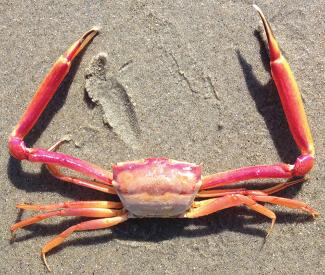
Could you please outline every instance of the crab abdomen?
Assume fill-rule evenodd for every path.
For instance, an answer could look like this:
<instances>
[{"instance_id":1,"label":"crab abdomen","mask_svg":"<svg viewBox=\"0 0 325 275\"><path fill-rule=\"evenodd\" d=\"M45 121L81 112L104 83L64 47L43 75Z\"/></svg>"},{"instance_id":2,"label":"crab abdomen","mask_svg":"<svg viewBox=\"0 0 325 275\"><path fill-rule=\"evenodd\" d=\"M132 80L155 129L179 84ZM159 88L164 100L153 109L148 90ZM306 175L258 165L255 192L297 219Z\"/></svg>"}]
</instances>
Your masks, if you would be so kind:
<instances>
[{"instance_id":1,"label":"crab abdomen","mask_svg":"<svg viewBox=\"0 0 325 275\"><path fill-rule=\"evenodd\" d=\"M164 158L149 158L143 160L120 163L113 165L113 184L125 208L132 216L139 217L175 217L185 212L191 205L201 185L201 166L185 162L180 162Z\"/></svg>"}]
</instances>

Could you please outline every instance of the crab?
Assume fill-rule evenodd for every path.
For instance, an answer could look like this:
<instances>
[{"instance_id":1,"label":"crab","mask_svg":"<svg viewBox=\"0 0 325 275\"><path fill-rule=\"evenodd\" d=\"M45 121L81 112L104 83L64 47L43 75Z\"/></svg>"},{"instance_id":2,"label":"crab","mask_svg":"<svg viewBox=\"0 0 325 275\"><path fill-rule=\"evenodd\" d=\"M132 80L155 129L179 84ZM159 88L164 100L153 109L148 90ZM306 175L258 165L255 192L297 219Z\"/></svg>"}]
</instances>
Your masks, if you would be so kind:
<instances>
[{"instance_id":1,"label":"crab","mask_svg":"<svg viewBox=\"0 0 325 275\"><path fill-rule=\"evenodd\" d=\"M304 176L313 168L315 152L311 133L298 87L288 63L282 54L272 31L269 23L259 7L254 5L262 21L268 42L271 70L292 135L301 153L297 158L294 164L280 163L268 165L249 166L205 176L201 175L201 165L159 157L119 163L112 165L112 172L108 171L88 162L63 153L56 152L62 140L47 149L27 147L24 141L25 136L29 133L35 124L69 71L72 62L78 54L95 36L98 32L98 28L94 27L88 31L67 50L56 62L41 84L23 115L11 134L8 143L10 154L19 160L27 160L33 162L45 164L53 176L61 180L110 194L116 194L121 201L76 201L42 205L25 203L16 205L17 209L40 211L44 213L23 220L11 226L11 232L54 216L76 216L93 218L70 227L55 237L43 246L41 250L41 255L46 266L49 269L45 256L47 252L58 246L73 233L77 231L100 229L108 228L126 221L131 218L148 218L152 217L175 218L198 218L224 209L243 205L271 219L271 230L276 220L276 214L263 204L269 203L305 211L314 217L318 215L317 211L303 202L297 200L274 196L273 194L294 184L304 181ZM220 189L232 184L244 181L264 178L271 179L289 179L281 183L275 183L272 187L259 190L252 190L245 188ZM63 167L83 174L85 178L68 175L59 170Z\"/></svg>"}]
</instances>

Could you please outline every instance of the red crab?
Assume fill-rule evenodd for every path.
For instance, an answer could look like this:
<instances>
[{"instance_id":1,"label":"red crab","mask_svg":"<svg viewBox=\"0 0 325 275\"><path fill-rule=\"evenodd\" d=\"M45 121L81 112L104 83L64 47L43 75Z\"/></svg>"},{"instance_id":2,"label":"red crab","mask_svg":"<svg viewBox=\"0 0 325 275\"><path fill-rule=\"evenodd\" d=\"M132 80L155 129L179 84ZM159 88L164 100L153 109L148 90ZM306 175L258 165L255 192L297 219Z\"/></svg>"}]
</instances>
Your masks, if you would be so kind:
<instances>
[{"instance_id":1,"label":"red crab","mask_svg":"<svg viewBox=\"0 0 325 275\"><path fill-rule=\"evenodd\" d=\"M55 152L61 141L57 143L48 149L26 147L24 139L33 127L69 71L72 61L78 54L93 38L98 32L98 28L93 28L87 32L68 49L56 62L41 84L24 114L10 136L9 141L9 149L12 156L20 160L26 160L45 164L55 178L111 194L116 194L122 202L102 201L79 201L45 205L25 204L18 204L16 208L28 210L45 211L44 213L23 220L11 226L12 232L50 217L57 216L80 216L94 219L71 226L43 246L41 254L47 267L45 254L60 244L75 231L89 230L107 228L123 222L130 218L158 217L189 218L195 218L214 213L220 210L236 206L243 205L271 219L273 228L276 218L275 213L258 202L265 202L302 210L314 216L318 215L318 212L301 201L273 196L273 194L298 182L302 182L305 175L312 169L314 162L314 148L312 136L309 128L300 93L289 65L281 53L279 47L268 22L260 9L254 5L262 20L269 46L271 70L292 135L301 152L294 164L278 163L279 164L250 166L206 176L201 176L201 165L176 161L165 158L149 158L141 160L121 163L112 166L112 173L86 161L61 153ZM247 180L268 178L272 179L279 178L287 179L297 177L301 179L277 184L270 188L262 190L249 190L244 188L230 189L217 189L220 187ZM69 168L93 179L88 180L67 175L60 172L60 167Z\"/></svg>"}]
</instances>

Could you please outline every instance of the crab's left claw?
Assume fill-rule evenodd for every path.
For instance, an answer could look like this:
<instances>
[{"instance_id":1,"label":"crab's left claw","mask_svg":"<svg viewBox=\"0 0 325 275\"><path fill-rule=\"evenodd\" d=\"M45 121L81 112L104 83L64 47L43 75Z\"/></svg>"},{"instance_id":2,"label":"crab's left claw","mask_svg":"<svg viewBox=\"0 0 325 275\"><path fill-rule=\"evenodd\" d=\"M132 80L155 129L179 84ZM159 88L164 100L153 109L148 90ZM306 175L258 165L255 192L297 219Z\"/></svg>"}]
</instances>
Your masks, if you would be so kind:
<instances>
[{"instance_id":1,"label":"crab's left claw","mask_svg":"<svg viewBox=\"0 0 325 275\"><path fill-rule=\"evenodd\" d=\"M25 112L9 137L8 146L11 155L17 159L22 160L28 160L32 162L38 162L50 165L54 165L60 167L65 167L74 170L104 183L111 183L111 173L97 166L90 163L65 154L50 151L50 150L39 148L28 148L25 143L24 138L29 133L36 123L46 107L56 92L58 88L70 70L72 62L76 57L95 36L99 32L99 27L93 27L72 44L72 46L62 55L56 61L40 85L33 98L29 104Z\"/></svg>"},{"instance_id":2,"label":"crab's left claw","mask_svg":"<svg viewBox=\"0 0 325 275\"><path fill-rule=\"evenodd\" d=\"M211 175L204 177L201 189L207 189L219 186L252 179L271 178L282 178L303 177L311 170L314 164L314 158L315 152L313 140L307 119L299 89L289 65L281 52L277 41L275 38L269 23L259 7L254 5L262 20L268 41L270 56L270 63L272 76L277 88L290 130L295 141L301 152L293 165L285 163L281 163L270 165L260 165L244 167L237 169Z\"/></svg>"},{"instance_id":3,"label":"crab's left claw","mask_svg":"<svg viewBox=\"0 0 325 275\"><path fill-rule=\"evenodd\" d=\"M289 65L287 61L282 54L269 23L259 7L257 5L253 5L261 17L268 41L270 56L271 73L279 94L281 101L289 126L290 130L297 145L301 152L301 156L298 157L296 163L295 162L294 176L302 176L309 172L313 165L315 152L313 138L309 126L303 104L302 98L296 81Z\"/></svg>"}]
</instances>

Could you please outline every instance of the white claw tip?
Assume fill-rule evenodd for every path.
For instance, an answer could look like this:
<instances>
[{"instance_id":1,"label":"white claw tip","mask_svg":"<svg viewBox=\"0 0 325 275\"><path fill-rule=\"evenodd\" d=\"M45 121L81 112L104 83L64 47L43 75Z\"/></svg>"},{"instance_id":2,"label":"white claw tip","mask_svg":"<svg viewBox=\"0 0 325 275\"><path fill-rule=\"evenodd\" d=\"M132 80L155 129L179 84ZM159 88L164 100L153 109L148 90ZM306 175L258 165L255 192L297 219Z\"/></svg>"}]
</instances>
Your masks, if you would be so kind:
<instances>
[{"instance_id":1,"label":"white claw tip","mask_svg":"<svg viewBox=\"0 0 325 275\"><path fill-rule=\"evenodd\" d=\"M49 272L53 272L52 271L49 266L46 259L45 253L41 252L43 253L41 253L43 261L45 265Z\"/></svg>"},{"instance_id":2,"label":"white claw tip","mask_svg":"<svg viewBox=\"0 0 325 275\"><path fill-rule=\"evenodd\" d=\"M98 32L101 30L101 26L93 26L91 30Z\"/></svg>"},{"instance_id":3,"label":"white claw tip","mask_svg":"<svg viewBox=\"0 0 325 275\"><path fill-rule=\"evenodd\" d=\"M253 8L259 12L262 13L261 9L255 4L253 4Z\"/></svg>"}]
</instances>

